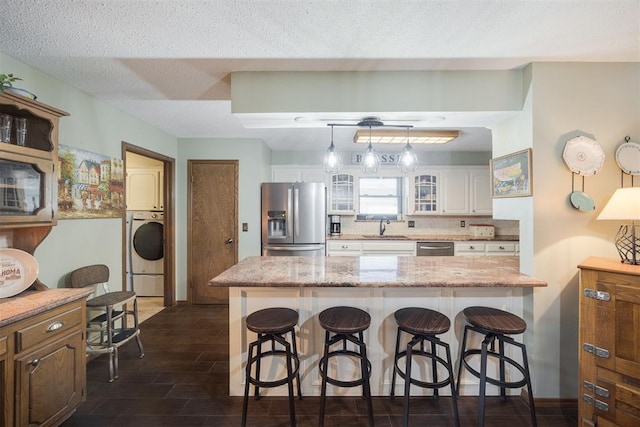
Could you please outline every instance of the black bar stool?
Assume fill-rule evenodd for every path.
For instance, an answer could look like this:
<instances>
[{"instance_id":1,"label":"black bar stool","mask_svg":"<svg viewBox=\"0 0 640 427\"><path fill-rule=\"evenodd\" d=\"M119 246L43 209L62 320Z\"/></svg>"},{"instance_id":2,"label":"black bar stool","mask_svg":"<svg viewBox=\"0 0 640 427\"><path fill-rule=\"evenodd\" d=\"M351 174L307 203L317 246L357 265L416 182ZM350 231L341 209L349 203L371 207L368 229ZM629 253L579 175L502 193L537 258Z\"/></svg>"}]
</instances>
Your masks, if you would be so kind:
<instances>
[{"instance_id":1,"label":"black bar stool","mask_svg":"<svg viewBox=\"0 0 640 427\"><path fill-rule=\"evenodd\" d=\"M326 399L326 391L327 383L342 387L351 387L362 386L364 397L367 401L370 427L374 425L372 402L369 378L371 374L371 364L367 357L366 346L363 337L363 332L370 326L371 318L367 312L353 307L340 306L326 309L319 314L319 322L325 332L324 352L319 364L319 370L322 380L319 426L324 426L324 418ZM342 381L328 376L328 362L331 357L347 356L354 357L360 360L361 378L349 381ZM331 346L342 341L342 348L330 351ZM358 351L347 349L347 340L356 346Z\"/></svg>"},{"instance_id":2,"label":"black bar stool","mask_svg":"<svg viewBox=\"0 0 640 427\"><path fill-rule=\"evenodd\" d=\"M242 427L246 426L248 405L249 385L253 384L255 388L254 398L259 400L259 387L265 387L269 388L288 384L289 407L291 426L296 426L293 384L294 377L297 382L298 398L302 398L300 377L299 372L300 362L297 352L294 326L298 323L299 316L297 311L287 308L267 308L255 312L246 317L246 327L257 334L257 339L249 344L246 368L246 375L242 419ZM276 380L268 381L260 381L260 374L261 358L269 356L284 356L286 364L287 373L285 377ZM262 352L262 344L271 341L271 350ZM255 377L251 376L252 366L256 363ZM291 344L287 341L285 337L287 333L291 333ZM284 350L276 348L276 342L283 346ZM257 352L254 357L253 353L257 346Z\"/></svg>"},{"instance_id":3,"label":"black bar stool","mask_svg":"<svg viewBox=\"0 0 640 427\"><path fill-rule=\"evenodd\" d=\"M465 327L461 349L457 380L459 392L460 384L460 378L463 365L472 374L480 379L479 396L478 426L484 426L486 383L500 387L500 396L503 401L506 397L505 388L520 388L526 385L528 394L531 418L534 427L537 425L531 382L525 345L514 340L506 335L521 334L526 330L526 322L521 318L511 313L494 308L473 306L463 309L463 315L467 323ZM466 349L467 334L469 330L476 332L485 336L480 349ZM487 361L490 356L499 360L499 379L492 378L487 376ZM516 346L522 351L523 365L505 355L505 344ZM505 381L505 367L506 363L516 368L522 374L523 378L517 381ZM470 366L466 359L474 355L480 355L480 373ZM498 352L496 352L495 345L496 340L498 344Z\"/></svg>"},{"instance_id":4,"label":"black bar stool","mask_svg":"<svg viewBox=\"0 0 640 427\"><path fill-rule=\"evenodd\" d=\"M445 333L450 329L450 320L444 315L434 310L412 307L398 310L393 314L398 326L390 397L394 398L395 393L396 373L405 380L404 393L403 426L408 427L410 392L411 384L425 388L433 389L433 397L438 399L438 389L450 385L454 417L456 423L459 427L459 418L450 349L449 345L439 339L437 335ZM432 381L424 381L411 377L412 356L426 357L431 360L432 372ZM412 335L412 339L408 342L406 350L400 351L400 344L402 332ZM448 373L448 377L438 382L438 364L446 368ZM438 345L445 349L446 360L436 354ZM401 369L398 362L405 357L405 369ZM425 340L430 343L430 351L425 350ZM419 344L420 348L414 351L414 347Z\"/></svg>"}]
</instances>

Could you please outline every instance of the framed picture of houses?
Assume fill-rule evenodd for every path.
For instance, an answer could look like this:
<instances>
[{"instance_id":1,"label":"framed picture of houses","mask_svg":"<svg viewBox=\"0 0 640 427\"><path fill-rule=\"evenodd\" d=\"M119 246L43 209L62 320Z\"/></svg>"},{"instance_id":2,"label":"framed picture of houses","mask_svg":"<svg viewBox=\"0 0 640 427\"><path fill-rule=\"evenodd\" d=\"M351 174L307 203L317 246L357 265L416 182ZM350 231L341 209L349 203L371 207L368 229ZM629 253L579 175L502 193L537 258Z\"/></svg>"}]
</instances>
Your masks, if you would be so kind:
<instances>
[{"instance_id":1,"label":"framed picture of houses","mask_svg":"<svg viewBox=\"0 0 640 427\"><path fill-rule=\"evenodd\" d=\"M124 188L124 172L122 159L114 158L68 146L60 145L59 148L57 169L58 173L58 219L105 218L123 217L125 211Z\"/></svg>"}]
</instances>

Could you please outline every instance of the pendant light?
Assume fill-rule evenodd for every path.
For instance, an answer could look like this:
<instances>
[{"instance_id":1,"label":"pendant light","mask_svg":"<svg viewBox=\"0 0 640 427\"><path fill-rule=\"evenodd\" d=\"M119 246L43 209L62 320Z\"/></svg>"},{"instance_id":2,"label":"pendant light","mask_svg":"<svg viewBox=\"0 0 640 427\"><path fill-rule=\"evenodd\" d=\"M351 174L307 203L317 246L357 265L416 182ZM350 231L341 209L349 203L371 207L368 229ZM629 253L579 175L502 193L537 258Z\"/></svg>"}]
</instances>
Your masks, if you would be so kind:
<instances>
[{"instance_id":1,"label":"pendant light","mask_svg":"<svg viewBox=\"0 0 640 427\"><path fill-rule=\"evenodd\" d=\"M333 128L335 127L331 124L331 143L324 157L323 162L323 168L326 173L331 174L335 174L339 173L342 168L342 162L339 154L336 149L334 145L333 138Z\"/></svg>"},{"instance_id":2,"label":"pendant light","mask_svg":"<svg viewBox=\"0 0 640 427\"><path fill-rule=\"evenodd\" d=\"M378 155L373 147L371 143L371 126L369 126L370 135L369 140L368 146L363 157L361 165L361 170L365 173L376 173L380 165L380 160Z\"/></svg>"},{"instance_id":3,"label":"pendant light","mask_svg":"<svg viewBox=\"0 0 640 427\"><path fill-rule=\"evenodd\" d=\"M402 173L407 173L414 172L418 165L418 161L417 156L412 147L410 143L409 132L410 127L407 127L407 137L406 144L401 153L399 157L398 165Z\"/></svg>"}]
</instances>

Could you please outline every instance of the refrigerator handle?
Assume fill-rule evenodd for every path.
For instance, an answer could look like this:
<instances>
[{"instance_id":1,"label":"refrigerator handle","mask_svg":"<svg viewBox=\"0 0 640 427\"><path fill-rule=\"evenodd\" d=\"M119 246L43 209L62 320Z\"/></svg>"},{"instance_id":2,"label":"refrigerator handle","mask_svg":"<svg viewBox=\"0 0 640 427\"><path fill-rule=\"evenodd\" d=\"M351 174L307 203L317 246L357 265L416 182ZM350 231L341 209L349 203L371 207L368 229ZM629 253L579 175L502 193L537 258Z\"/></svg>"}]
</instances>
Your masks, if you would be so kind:
<instances>
[{"instance_id":1,"label":"refrigerator handle","mask_svg":"<svg viewBox=\"0 0 640 427\"><path fill-rule=\"evenodd\" d=\"M299 189L295 187L294 192L294 227L295 237L299 237L300 224L299 223Z\"/></svg>"},{"instance_id":2,"label":"refrigerator handle","mask_svg":"<svg viewBox=\"0 0 640 427\"><path fill-rule=\"evenodd\" d=\"M291 233L290 232L292 224L292 207L293 209L292 203L293 205L292 196L292 190L290 186L287 190L287 200L286 223L285 237L290 237Z\"/></svg>"}]
</instances>

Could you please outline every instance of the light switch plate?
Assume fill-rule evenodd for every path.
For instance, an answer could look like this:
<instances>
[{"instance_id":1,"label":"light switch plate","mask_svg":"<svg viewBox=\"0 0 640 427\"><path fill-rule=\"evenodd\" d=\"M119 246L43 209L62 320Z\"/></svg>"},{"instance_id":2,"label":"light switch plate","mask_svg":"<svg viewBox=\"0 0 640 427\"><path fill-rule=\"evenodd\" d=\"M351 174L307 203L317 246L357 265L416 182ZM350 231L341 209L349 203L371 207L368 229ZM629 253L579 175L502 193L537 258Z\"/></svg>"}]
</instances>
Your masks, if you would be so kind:
<instances>
[{"instance_id":1,"label":"light switch plate","mask_svg":"<svg viewBox=\"0 0 640 427\"><path fill-rule=\"evenodd\" d=\"M242 230L243 232L247 232L248 230L248 223L242 223Z\"/></svg>"}]
</instances>

